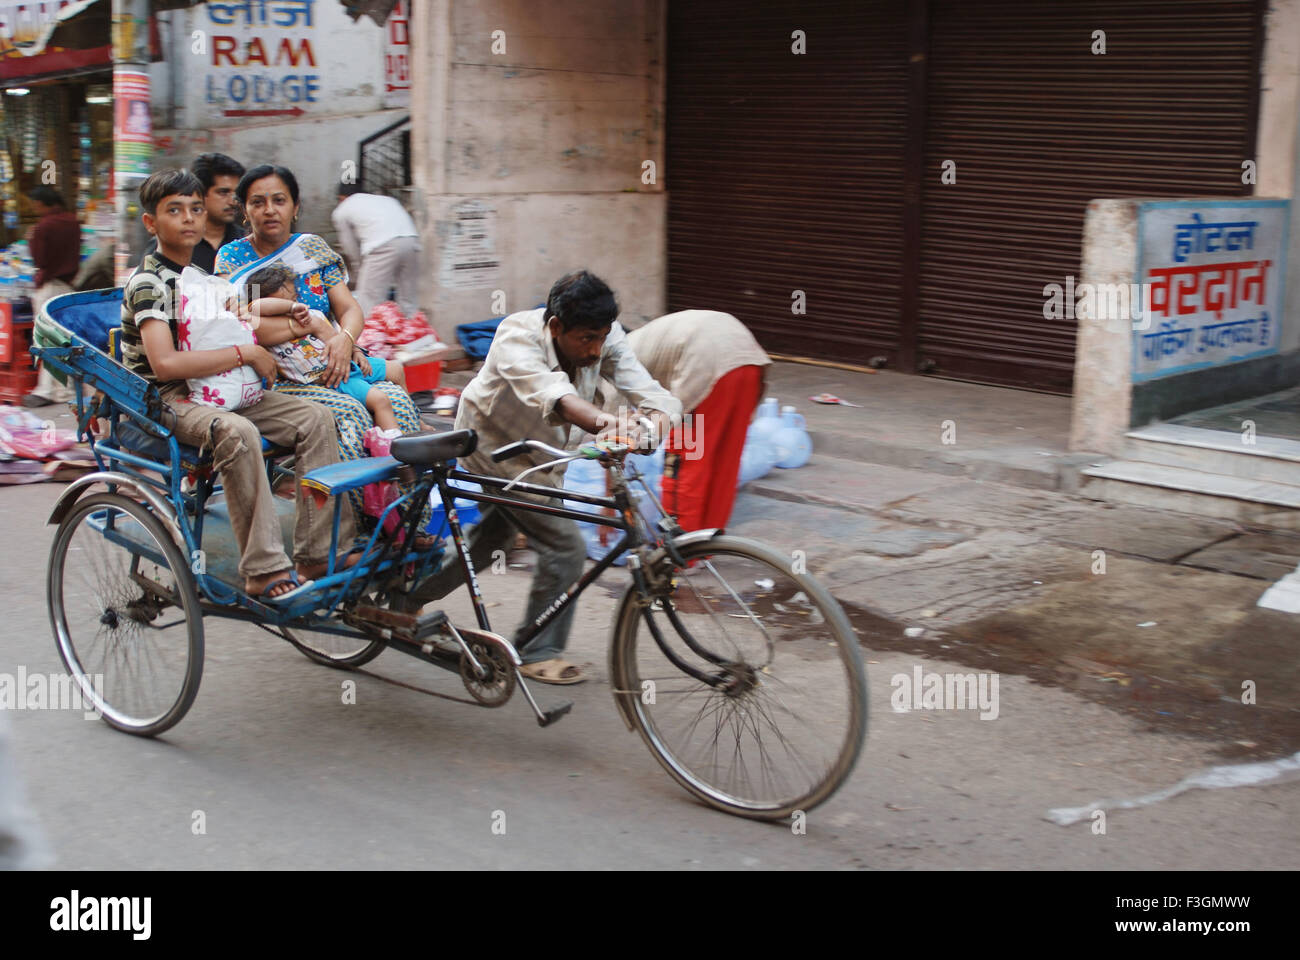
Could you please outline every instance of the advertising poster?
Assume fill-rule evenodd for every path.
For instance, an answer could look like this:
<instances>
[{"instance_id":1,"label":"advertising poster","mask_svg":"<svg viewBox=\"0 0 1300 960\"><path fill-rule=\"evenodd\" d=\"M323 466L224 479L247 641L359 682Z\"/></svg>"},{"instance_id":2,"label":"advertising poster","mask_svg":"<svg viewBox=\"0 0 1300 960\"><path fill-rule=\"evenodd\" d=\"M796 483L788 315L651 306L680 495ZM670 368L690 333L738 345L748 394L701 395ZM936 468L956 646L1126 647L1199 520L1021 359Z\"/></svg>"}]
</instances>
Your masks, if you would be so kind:
<instances>
[{"instance_id":1,"label":"advertising poster","mask_svg":"<svg viewBox=\"0 0 1300 960\"><path fill-rule=\"evenodd\" d=\"M116 182L120 185L124 180L149 176L152 145L150 102L150 83L147 73L135 70L117 70L114 75L115 128L114 133L114 165Z\"/></svg>"}]
</instances>

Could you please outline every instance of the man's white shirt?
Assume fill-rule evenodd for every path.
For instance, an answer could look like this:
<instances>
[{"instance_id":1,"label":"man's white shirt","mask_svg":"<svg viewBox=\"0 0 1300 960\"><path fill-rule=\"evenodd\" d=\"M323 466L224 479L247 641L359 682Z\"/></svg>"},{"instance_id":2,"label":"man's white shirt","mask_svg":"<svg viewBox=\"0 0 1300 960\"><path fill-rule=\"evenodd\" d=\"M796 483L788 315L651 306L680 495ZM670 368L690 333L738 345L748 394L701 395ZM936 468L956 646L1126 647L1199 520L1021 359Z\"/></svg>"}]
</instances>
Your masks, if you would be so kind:
<instances>
[{"instance_id":1,"label":"man's white shirt","mask_svg":"<svg viewBox=\"0 0 1300 960\"><path fill-rule=\"evenodd\" d=\"M559 448L574 449L585 434L580 428L571 425L561 417L555 407L561 398L572 393L600 407L603 398L597 396L602 378L609 380L632 404L644 410L659 410L680 424L682 404L653 379L637 359L620 324L615 321L603 345L600 362L576 369L572 380L562 367L546 322L546 310L541 308L509 315L499 326L482 369L462 393L455 428L476 430L479 438L476 453L463 459L464 470L509 478L553 458L534 451L499 465L491 462L490 451L520 439L537 439ZM562 479L561 471L541 471L527 480L559 487Z\"/></svg>"},{"instance_id":2,"label":"man's white shirt","mask_svg":"<svg viewBox=\"0 0 1300 960\"><path fill-rule=\"evenodd\" d=\"M410 216L397 200L389 196L358 193L344 199L332 212L331 217L346 256L355 266L365 256L383 244L402 237L419 238L418 230Z\"/></svg>"}]
</instances>

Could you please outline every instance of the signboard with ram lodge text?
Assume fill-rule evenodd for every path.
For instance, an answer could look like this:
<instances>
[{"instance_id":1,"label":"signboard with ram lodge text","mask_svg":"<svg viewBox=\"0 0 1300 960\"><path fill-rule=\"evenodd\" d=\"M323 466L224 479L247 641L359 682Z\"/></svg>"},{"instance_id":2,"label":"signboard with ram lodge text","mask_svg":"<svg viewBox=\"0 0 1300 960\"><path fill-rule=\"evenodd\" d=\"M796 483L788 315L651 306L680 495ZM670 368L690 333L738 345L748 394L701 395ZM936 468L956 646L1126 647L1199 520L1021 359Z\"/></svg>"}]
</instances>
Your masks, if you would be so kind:
<instances>
[{"instance_id":1,"label":"signboard with ram lodge text","mask_svg":"<svg viewBox=\"0 0 1300 960\"><path fill-rule=\"evenodd\" d=\"M1289 200L1241 200L1155 201L1139 204L1137 271L1145 309L1142 323L1134 325L1132 379L1136 383L1278 353L1285 287L1284 269L1288 250Z\"/></svg>"},{"instance_id":2,"label":"signboard with ram lodge text","mask_svg":"<svg viewBox=\"0 0 1300 960\"><path fill-rule=\"evenodd\" d=\"M321 69L313 43L320 13L316 0L238 0L229 3L212 0L205 5L207 32L205 55L204 99L213 115L229 118L298 117L323 99Z\"/></svg>"}]
</instances>

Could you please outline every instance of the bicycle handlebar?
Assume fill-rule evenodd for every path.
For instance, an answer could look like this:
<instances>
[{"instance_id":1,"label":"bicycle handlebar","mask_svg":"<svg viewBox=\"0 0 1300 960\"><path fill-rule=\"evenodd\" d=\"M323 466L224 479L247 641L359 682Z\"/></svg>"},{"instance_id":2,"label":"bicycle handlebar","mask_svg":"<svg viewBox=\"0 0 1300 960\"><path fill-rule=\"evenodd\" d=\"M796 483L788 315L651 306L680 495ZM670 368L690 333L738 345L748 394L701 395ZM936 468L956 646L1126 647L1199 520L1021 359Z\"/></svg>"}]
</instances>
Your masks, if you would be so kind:
<instances>
[{"instance_id":1,"label":"bicycle handlebar","mask_svg":"<svg viewBox=\"0 0 1300 960\"><path fill-rule=\"evenodd\" d=\"M568 460L580 458L593 459L622 456L631 450L630 444L605 441L595 441L581 446L576 453L571 453L537 440L525 439L502 446L491 452L490 456L493 462L501 462L514 458L532 450L549 454L557 460Z\"/></svg>"}]
</instances>

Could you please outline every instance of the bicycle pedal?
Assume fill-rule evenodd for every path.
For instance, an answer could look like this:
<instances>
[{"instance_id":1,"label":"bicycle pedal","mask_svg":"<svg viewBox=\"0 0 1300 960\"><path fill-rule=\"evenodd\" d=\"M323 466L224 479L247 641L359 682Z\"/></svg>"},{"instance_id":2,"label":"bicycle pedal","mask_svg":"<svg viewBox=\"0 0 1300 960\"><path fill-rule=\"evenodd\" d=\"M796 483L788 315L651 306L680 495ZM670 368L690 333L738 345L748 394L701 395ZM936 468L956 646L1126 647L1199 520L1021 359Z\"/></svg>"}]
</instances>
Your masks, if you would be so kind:
<instances>
[{"instance_id":1,"label":"bicycle pedal","mask_svg":"<svg viewBox=\"0 0 1300 960\"><path fill-rule=\"evenodd\" d=\"M573 701L566 701L548 710L544 711L542 716L538 718L538 723L540 727L546 727L561 719L570 712L573 706Z\"/></svg>"}]
</instances>

